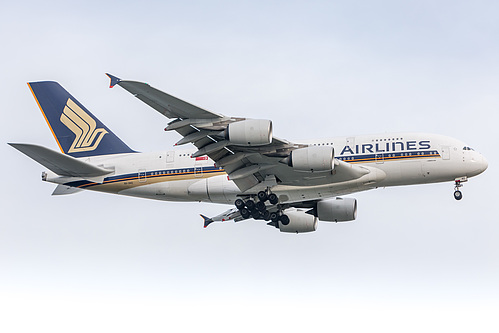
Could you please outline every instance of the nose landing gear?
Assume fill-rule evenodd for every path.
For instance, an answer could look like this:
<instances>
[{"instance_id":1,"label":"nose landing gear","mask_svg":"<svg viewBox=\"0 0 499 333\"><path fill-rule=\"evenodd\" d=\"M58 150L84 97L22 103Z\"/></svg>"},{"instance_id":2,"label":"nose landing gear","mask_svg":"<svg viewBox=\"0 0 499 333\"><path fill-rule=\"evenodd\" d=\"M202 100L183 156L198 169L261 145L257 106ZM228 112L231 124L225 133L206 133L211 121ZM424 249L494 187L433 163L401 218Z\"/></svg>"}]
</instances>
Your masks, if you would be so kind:
<instances>
[{"instance_id":1,"label":"nose landing gear","mask_svg":"<svg viewBox=\"0 0 499 333\"><path fill-rule=\"evenodd\" d=\"M462 183L467 181L467 177L460 177L462 178L457 178L455 179L454 198L457 200L461 200L463 196L461 191L459 190L463 185Z\"/></svg>"}]
</instances>

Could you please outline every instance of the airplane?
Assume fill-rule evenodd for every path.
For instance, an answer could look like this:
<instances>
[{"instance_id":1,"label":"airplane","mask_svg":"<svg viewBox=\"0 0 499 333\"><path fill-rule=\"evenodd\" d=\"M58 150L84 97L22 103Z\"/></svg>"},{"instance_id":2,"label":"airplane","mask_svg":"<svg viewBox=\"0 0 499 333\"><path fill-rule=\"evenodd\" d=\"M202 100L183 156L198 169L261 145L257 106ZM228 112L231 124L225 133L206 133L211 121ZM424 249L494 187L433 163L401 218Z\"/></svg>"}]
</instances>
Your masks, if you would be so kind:
<instances>
[{"instance_id":1,"label":"airplane","mask_svg":"<svg viewBox=\"0 0 499 333\"><path fill-rule=\"evenodd\" d=\"M205 228L214 221L263 220L282 232L299 233L316 231L319 222L345 222L355 220L357 215L357 200L346 196L357 192L386 187L454 181L454 196L457 201L462 199L461 187L469 178L480 174L487 169L488 163L484 156L457 139L441 135L422 133L392 133L320 139L297 143L274 137L272 120L228 116L208 111L163 92L145 83L120 79L108 73L110 80L110 87L119 86L171 120L165 130L178 132L182 138L174 146L193 145L191 149L168 149L158 152L137 152L130 148L58 83L53 81L31 82L28 85L61 151L61 153L36 144L8 143L13 147L47 168L42 174L42 181L58 184L52 195L63 195L88 190L167 201L207 202L233 205L233 207L212 218L202 215Z\"/></svg>"}]
</instances>

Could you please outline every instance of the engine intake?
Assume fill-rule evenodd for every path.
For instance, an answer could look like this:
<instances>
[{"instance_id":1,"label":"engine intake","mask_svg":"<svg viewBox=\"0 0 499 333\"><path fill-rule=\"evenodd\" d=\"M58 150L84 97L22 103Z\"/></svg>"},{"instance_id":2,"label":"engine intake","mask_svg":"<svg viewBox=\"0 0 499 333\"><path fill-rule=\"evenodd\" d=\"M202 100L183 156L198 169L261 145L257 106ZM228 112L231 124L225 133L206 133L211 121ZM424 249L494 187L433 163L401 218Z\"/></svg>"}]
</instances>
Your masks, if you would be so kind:
<instances>
[{"instance_id":1,"label":"engine intake","mask_svg":"<svg viewBox=\"0 0 499 333\"><path fill-rule=\"evenodd\" d=\"M357 203L356 199L352 198L335 198L337 199L319 201L317 204L317 216L320 221L333 222L337 222L352 221L356 219L357 209Z\"/></svg>"},{"instance_id":2,"label":"engine intake","mask_svg":"<svg viewBox=\"0 0 499 333\"><path fill-rule=\"evenodd\" d=\"M318 224L317 217L310 215L303 211L298 209L291 208L283 211L283 213L289 217L289 223L286 225L284 225L280 222L278 222L278 227L281 232L294 233L302 233L316 231Z\"/></svg>"},{"instance_id":3,"label":"engine intake","mask_svg":"<svg viewBox=\"0 0 499 333\"><path fill-rule=\"evenodd\" d=\"M247 146L260 146L270 144L273 136L272 131L272 123L270 120L254 119L248 119L228 124L226 131L226 138L232 145Z\"/></svg>"},{"instance_id":4,"label":"engine intake","mask_svg":"<svg viewBox=\"0 0 499 333\"><path fill-rule=\"evenodd\" d=\"M287 159L288 165L299 171L312 172L323 172L332 171L334 167L334 150L332 147L324 146L313 146L304 148L297 149L292 151Z\"/></svg>"}]
</instances>

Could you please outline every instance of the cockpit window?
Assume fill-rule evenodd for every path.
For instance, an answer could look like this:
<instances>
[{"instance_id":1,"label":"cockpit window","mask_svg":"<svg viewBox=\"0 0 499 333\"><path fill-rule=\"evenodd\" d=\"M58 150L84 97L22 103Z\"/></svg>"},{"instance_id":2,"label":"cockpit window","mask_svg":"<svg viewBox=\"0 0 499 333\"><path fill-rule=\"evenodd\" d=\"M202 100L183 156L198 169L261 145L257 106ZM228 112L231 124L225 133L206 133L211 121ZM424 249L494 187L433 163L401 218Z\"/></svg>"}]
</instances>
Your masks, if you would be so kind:
<instances>
[{"instance_id":1,"label":"cockpit window","mask_svg":"<svg viewBox=\"0 0 499 333\"><path fill-rule=\"evenodd\" d=\"M464 148L463 146L463 150L470 150L472 151L475 150L470 147L465 146Z\"/></svg>"}]
</instances>

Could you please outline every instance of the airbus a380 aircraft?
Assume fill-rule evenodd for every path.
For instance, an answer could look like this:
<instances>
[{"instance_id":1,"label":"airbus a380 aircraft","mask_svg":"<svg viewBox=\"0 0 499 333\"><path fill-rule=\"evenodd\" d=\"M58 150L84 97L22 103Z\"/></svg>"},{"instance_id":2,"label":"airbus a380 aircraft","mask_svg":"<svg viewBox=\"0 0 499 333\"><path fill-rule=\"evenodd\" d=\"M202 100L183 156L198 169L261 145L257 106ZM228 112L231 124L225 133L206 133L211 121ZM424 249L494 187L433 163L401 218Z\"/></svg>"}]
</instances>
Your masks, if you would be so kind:
<instances>
[{"instance_id":1,"label":"airbus a380 aircraft","mask_svg":"<svg viewBox=\"0 0 499 333\"><path fill-rule=\"evenodd\" d=\"M52 195L70 194L84 189L168 201L199 201L236 205L232 208L213 218L204 217L204 227L215 221L256 219L266 221L283 232L308 232L317 230L318 221L338 222L356 220L357 204L356 199L340 197L357 192L383 187L454 181L455 188L454 196L459 201L462 197L460 190L462 183L486 170L488 164L484 157L459 140L440 135L417 133L384 134L333 138L296 143L273 137L271 120L239 118L217 114L195 106L140 82L122 80L107 73L111 80L110 87L120 86L148 105L172 120L164 130L178 132L182 137L175 145L193 144L196 149L140 153L131 149L56 82L34 82L28 84L59 146L61 153L33 144L9 143L15 148L46 167L48 171L42 173L42 180L58 184Z\"/></svg>"}]
</instances>

